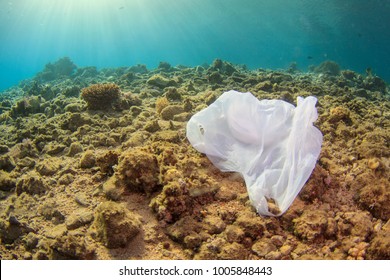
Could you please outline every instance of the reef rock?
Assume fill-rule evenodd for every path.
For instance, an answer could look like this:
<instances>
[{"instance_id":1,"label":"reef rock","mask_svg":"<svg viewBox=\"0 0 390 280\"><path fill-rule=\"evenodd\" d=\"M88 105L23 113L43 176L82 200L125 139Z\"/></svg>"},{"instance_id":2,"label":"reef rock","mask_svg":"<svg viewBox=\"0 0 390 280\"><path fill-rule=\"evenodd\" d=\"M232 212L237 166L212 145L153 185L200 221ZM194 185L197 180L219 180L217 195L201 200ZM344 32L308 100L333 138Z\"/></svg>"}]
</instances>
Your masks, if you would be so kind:
<instances>
[{"instance_id":1,"label":"reef rock","mask_svg":"<svg viewBox=\"0 0 390 280\"><path fill-rule=\"evenodd\" d=\"M149 194L156 190L158 186L159 178L159 167L155 155L141 148L135 148L125 152L119 157L118 161L118 165L116 175L120 183L130 188L131 190L142 191Z\"/></svg>"},{"instance_id":2,"label":"reef rock","mask_svg":"<svg viewBox=\"0 0 390 280\"><path fill-rule=\"evenodd\" d=\"M117 248L127 246L125 245L141 231L141 223L139 217L120 204L109 201L101 204L97 207L94 221L92 225L92 236L104 244L108 248Z\"/></svg>"}]
</instances>

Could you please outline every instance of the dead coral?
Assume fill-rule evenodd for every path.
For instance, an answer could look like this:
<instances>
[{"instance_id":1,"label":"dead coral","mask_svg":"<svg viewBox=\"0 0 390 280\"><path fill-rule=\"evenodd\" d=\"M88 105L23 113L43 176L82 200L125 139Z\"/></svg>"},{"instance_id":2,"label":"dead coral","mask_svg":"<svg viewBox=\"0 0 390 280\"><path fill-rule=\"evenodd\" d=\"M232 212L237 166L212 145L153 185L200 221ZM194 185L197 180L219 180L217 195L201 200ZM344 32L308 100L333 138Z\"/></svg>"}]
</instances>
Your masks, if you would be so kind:
<instances>
[{"instance_id":1,"label":"dead coral","mask_svg":"<svg viewBox=\"0 0 390 280\"><path fill-rule=\"evenodd\" d=\"M37 173L33 171L28 173L17 179L16 184L16 193L19 195L25 192L31 195L37 194L40 195L44 194L49 188L48 185L44 179Z\"/></svg>"},{"instance_id":2,"label":"dead coral","mask_svg":"<svg viewBox=\"0 0 390 280\"><path fill-rule=\"evenodd\" d=\"M56 260L67 259L93 259L95 251L93 246L87 242L85 236L74 235L69 233L63 236L60 236L53 240L49 242L49 246L51 250L49 250L48 258Z\"/></svg>"},{"instance_id":3,"label":"dead coral","mask_svg":"<svg viewBox=\"0 0 390 280\"><path fill-rule=\"evenodd\" d=\"M157 214L157 218L166 222L170 223L175 221L179 219L183 213L185 213L190 206L191 201L188 193L188 189L186 183L182 180L179 179L178 181L174 181L169 183L164 186L162 191L159 195L152 199L150 206Z\"/></svg>"},{"instance_id":4,"label":"dead coral","mask_svg":"<svg viewBox=\"0 0 390 280\"><path fill-rule=\"evenodd\" d=\"M370 244L367 250L367 258L370 259L376 259L389 260L390 256L390 222L387 222L387 223L383 228L375 237L370 243Z\"/></svg>"},{"instance_id":5,"label":"dead coral","mask_svg":"<svg viewBox=\"0 0 390 280\"><path fill-rule=\"evenodd\" d=\"M159 178L159 167L155 155L146 150L142 148L134 148L125 152L119 157L118 162L118 166L116 171L116 175L119 180L119 183L127 186L130 190L137 191L142 191L148 194L150 194L158 188Z\"/></svg>"},{"instance_id":6,"label":"dead coral","mask_svg":"<svg viewBox=\"0 0 390 280\"><path fill-rule=\"evenodd\" d=\"M322 210L318 210L314 211L305 211L302 216L293 220L294 226L294 233L301 238L305 240L312 241L318 238L321 238L326 231L328 225L328 221L326 212Z\"/></svg>"},{"instance_id":7,"label":"dead coral","mask_svg":"<svg viewBox=\"0 0 390 280\"><path fill-rule=\"evenodd\" d=\"M176 115L180 114L184 112L183 106L179 105L169 105L162 109L161 112L161 116L163 120L173 120L175 115Z\"/></svg>"},{"instance_id":8,"label":"dead coral","mask_svg":"<svg viewBox=\"0 0 390 280\"><path fill-rule=\"evenodd\" d=\"M164 88L168 86L175 86L176 84L175 80L169 79L159 74L157 74L152 76L147 80L147 84L158 87L159 88Z\"/></svg>"},{"instance_id":9,"label":"dead coral","mask_svg":"<svg viewBox=\"0 0 390 280\"><path fill-rule=\"evenodd\" d=\"M156 111L159 115L163 109L169 105L169 102L167 98L165 97L161 97L156 100L156 106L155 104L156 110Z\"/></svg>"},{"instance_id":10,"label":"dead coral","mask_svg":"<svg viewBox=\"0 0 390 280\"><path fill-rule=\"evenodd\" d=\"M94 153L95 152L88 150L90 151L86 151L81 157L80 162L80 167L84 169L91 168L95 166L96 162L96 157Z\"/></svg>"},{"instance_id":11,"label":"dead coral","mask_svg":"<svg viewBox=\"0 0 390 280\"><path fill-rule=\"evenodd\" d=\"M32 114L39 113L44 111L43 102L44 104L44 99L40 96L27 96L17 101L14 106L11 107L10 114L11 117L15 118L19 116L26 116L30 114Z\"/></svg>"},{"instance_id":12,"label":"dead coral","mask_svg":"<svg viewBox=\"0 0 390 280\"><path fill-rule=\"evenodd\" d=\"M16 180L10 176L11 175L7 172L2 170L0 170L0 190L3 191L9 191L16 187Z\"/></svg>"},{"instance_id":13,"label":"dead coral","mask_svg":"<svg viewBox=\"0 0 390 280\"><path fill-rule=\"evenodd\" d=\"M124 207L124 206L114 202L109 201L101 204L97 207L91 233L93 237L94 237L101 242L108 248L118 248L124 246L141 231L141 223L139 217Z\"/></svg>"},{"instance_id":14,"label":"dead coral","mask_svg":"<svg viewBox=\"0 0 390 280\"><path fill-rule=\"evenodd\" d=\"M118 107L117 109L127 110L128 109L133 106L138 106L142 105L142 101L137 95L133 94L130 92L124 92L120 99L120 101L117 107Z\"/></svg>"},{"instance_id":15,"label":"dead coral","mask_svg":"<svg viewBox=\"0 0 390 280\"><path fill-rule=\"evenodd\" d=\"M373 183L367 182L367 184L361 188L358 192L357 201L362 205L376 217L387 221L390 217L390 207L389 203L390 199L390 185L389 181L385 179L380 179L377 183Z\"/></svg>"},{"instance_id":16,"label":"dead coral","mask_svg":"<svg viewBox=\"0 0 390 280\"><path fill-rule=\"evenodd\" d=\"M350 116L350 112L348 108L341 106L337 106L339 107L335 107L330 110L330 115L329 122L334 123L336 123L340 121L345 121L343 122L350 123L351 121Z\"/></svg>"},{"instance_id":17,"label":"dead coral","mask_svg":"<svg viewBox=\"0 0 390 280\"><path fill-rule=\"evenodd\" d=\"M96 165L100 167L100 171L110 176L111 175L115 172L114 171L113 167L118 164L119 152L115 151L109 151L101 155L96 158Z\"/></svg>"}]
</instances>

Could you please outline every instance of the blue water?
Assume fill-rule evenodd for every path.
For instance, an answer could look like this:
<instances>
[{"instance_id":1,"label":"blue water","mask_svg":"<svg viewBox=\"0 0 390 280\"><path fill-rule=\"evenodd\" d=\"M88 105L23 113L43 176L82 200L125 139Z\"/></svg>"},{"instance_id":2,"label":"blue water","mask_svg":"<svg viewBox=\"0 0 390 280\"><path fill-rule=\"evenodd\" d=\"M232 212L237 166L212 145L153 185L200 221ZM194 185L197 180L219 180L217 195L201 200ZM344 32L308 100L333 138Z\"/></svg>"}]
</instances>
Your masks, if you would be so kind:
<instances>
[{"instance_id":1,"label":"blue water","mask_svg":"<svg viewBox=\"0 0 390 280\"><path fill-rule=\"evenodd\" d=\"M212 62L213 58L221 58L234 63L245 64L251 68L285 68L294 60L300 69L305 71L310 64L317 65L325 60L336 60L341 66L363 73L367 67L371 67L374 73L390 82L390 0L192 0L0 0L0 90L17 84L20 80L31 77L44 68L45 64L66 56L70 57L77 66L90 66L105 67L128 66L140 63L152 68L162 61L191 66Z\"/></svg>"}]
</instances>

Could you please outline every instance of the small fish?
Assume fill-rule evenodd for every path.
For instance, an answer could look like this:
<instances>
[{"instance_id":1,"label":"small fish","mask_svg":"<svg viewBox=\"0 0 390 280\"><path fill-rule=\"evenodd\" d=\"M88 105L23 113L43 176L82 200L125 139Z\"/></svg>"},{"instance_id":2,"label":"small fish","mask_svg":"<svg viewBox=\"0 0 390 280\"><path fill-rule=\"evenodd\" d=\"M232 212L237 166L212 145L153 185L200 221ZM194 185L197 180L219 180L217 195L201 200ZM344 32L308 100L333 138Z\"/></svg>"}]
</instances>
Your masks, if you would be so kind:
<instances>
[{"instance_id":1,"label":"small fish","mask_svg":"<svg viewBox=\"0 0 390 280\"><path fill-rule=\"evenodd\" d=\"M311 56L307 56L307 60L308 59L310 60L314 58Z\"/></svg>"},{"instance_id":2,"label":"small fish","mask_svg":"<svg viewBox=\"0 0 390 280\"><path fill-rule=\"evenodd\" d=\"M124 9L124 6L120 6L122 7L119 7L119 11L120 10Z\"/></svg>"}]
</instances>

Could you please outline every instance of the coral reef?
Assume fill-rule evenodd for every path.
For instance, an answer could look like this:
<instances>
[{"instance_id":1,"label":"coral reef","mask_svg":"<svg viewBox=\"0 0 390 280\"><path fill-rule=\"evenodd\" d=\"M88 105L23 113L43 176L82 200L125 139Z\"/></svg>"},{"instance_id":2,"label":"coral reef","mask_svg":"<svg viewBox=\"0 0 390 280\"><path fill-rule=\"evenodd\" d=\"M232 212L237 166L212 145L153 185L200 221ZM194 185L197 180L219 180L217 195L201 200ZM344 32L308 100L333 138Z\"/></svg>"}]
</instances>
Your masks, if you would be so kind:
<instances>
[{"instance_id":1,"label":"coral reef","mask_svg":"<svg viewBox=\"0 0 390 280\"><path fill-rule=\"evenodd\" d=\"M62 59L45 67L37 76L0 94L0 252L2 259L280 259L389 259L390 173L390 101L388 84L370 71L362 74L340 67L334 62L325 62L307 73L292 65L289 69L276 71L260 69L253 70L218 59L208 65L191 67L174 66L162 61L156 69L148 70L145 65L100 69L93 67L76 68L70 59ZM318 120L315 124L323 133L324 141L317 165L302 191L286 213L279 218L258 216L251 206L243 179L236 174L219 172L206 157L192 148L186 138L185 124L191 116L211 104L224 92L231 89L252 92L258 99L281 99L293 104L298 96L315 95L318 99Z\"/></svg>"}]
</instances>

